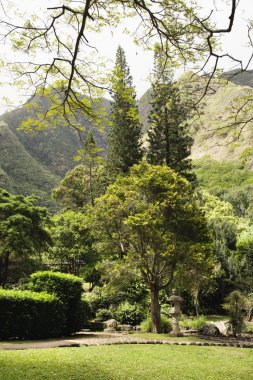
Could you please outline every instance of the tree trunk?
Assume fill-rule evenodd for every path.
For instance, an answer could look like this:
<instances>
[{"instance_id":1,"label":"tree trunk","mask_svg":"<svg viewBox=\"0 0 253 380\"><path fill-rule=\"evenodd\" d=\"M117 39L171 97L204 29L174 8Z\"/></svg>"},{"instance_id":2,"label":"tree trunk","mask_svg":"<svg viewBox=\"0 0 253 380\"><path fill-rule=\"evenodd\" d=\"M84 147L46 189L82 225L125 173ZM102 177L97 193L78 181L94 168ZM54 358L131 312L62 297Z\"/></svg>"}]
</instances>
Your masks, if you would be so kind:
<instances>
[{"instance_id":1,"label":"tree trunk","mask_svg":"<svg viewBox=\"0 0 253 380\"><path fill-rule=\"evenodd\" d=\"M196 316L198 317L199 315L199 306L200 308L199 299L199 290L197 287L195 290L194 288L193 295L193 301L195 309Z\"/></svg>"},{"instance_id":2,"label":"tree trunk","mask_svg":"<svg viewBox=\"0 0 253 380\"><path fill-rule=\"evenodd\" d=\"M166 107L165 108L165 122L166 124L165 139L166 150L165 155L165 162L167 166L171 166L171 159L170 142L170 124L168 118L168 111Z\"/></svg>"},{"instance_id":3,"label":"tree trunk","mask_svg":"<svg viewBox=\"0 0 253 380\"><path fill-rule=\"evenodd\" d=\"M150 287L151 299L151 314L152 328L152 332L155 333L160 333L161 331L161 318L160 314L159 295L159 290L156 286L152 286Z\"/></svg>"},{"instance_id":4,"label":"tree trunk","mask_svg":"<svg viewBox=\"0 0 253 380\"><path fill-rule=\"evenodd\" d=\"M5 287L7 280L8 271L9 261L9 253L8 253L3 257L1 258L0 263L0 286Z\"/></svg>"}]
</instances>

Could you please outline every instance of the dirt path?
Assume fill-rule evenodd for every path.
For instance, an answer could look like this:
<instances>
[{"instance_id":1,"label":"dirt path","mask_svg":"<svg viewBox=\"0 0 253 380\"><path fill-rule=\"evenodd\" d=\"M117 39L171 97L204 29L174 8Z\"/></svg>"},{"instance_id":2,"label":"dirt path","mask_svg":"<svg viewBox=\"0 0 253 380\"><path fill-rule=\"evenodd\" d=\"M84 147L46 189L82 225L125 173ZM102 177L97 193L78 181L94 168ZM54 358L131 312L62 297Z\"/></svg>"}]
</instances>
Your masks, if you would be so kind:
<instances>
[{"instance_id":1,"label":"dirt path","mask_svg":"<svg viewBox=\"0 0 253 380\"><path fill-rule=\"evenodd\" d=\"M0 350L14 350L37 349L42 349L60 347L75 347L100 345L123 344L159 344L182 345L209 346L225 346L240 347L253 348L253 340L249 341L238 341L223 340L206 342L202 341L197 342L177 340L172 340L146 339L139 337L132 336L129 334L124 335L119 333L111 333L111 334L100 332L83 332L72 337L62 339L48 340L31 342L23 341L25 342L0 343Z\"/></svg>"}]
</instances>

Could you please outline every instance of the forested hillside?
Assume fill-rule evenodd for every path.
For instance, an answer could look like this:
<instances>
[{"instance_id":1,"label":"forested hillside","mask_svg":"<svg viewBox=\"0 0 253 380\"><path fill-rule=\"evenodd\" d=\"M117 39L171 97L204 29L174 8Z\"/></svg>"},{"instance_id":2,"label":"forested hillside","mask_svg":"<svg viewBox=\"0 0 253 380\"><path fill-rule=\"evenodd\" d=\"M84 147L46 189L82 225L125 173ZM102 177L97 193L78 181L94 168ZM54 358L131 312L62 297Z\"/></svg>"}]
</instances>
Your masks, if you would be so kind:
<instances>
[{"instance_id":1,"label":"forested hillside","mask_svg":"<svg viewBox=\"0 0 253 380\"><path fill-rule=\"evenodd\" d=\"M55 174L51 173L46 167L42 165L34 158L29 153L13 131L4 122L0 122L0 186L15 193L20 193L25 195L34 194L41 198L43 203L44 204L52 208L53 206L48 196L52 188L58 184L60 178Z\"/></svg>"},{"instance_id":2,"label":"forested hillside","mask_svg":"<svg viewBox=\"0 0 253 380\"><path fill-rule=\"evenodd\" d=\"M34 194L42 199L42 204L49 206L51 209L55 209L55 204L50 198L51 190L58 185L61 178L72 168L76 165L74 158L81 147L80 140L76 132L71 128L64 126L59 127L36 132L27 132L18 129L23 121L28 117L28 111L23 107L10 112L3 114L0 118L0 186L15 193L20 193L25 195ZM100 131L96 128L92 128L91 123L83 119L83 125L85 128L84 137L90 128L94 129L94 134L97 144L102 147L106 147L106 140L105 133ZM109 109L109 102L105 100L105 103Z\"/></svg>"}]
</instances>

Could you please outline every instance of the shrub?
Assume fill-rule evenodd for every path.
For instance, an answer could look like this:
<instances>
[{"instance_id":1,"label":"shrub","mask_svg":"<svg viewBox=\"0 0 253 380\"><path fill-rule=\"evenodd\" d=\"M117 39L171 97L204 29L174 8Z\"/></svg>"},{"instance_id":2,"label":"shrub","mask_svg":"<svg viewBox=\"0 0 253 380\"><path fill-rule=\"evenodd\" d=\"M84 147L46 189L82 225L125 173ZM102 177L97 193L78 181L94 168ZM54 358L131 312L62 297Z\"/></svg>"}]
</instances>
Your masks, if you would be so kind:
<instances>
[{"instance_id":1,"label":"shrub","mask_svg":"<svg viewBox=\"0 0 253 380\"><path fill-rule=\"evenodd\" d=\"M62 303L56 296L45 293L38 293L29 291L13 290L6 290L0 289L0 339L20 338L29 339L35 339L61 336L65 322L64 308Z\"/></svg>"},{"instance_id":2,"label":"shrub","mask_svg":"<svg viewBox=\"0 0 253 380\"><path fill-rule=\"evenodd\" d=\"M82 279L73 275L56 272L46 271L40 271L42 272L37 272L31 275L30 289L33 291L38 292L44 291L48 293L56 295L63 303L66 317L66 323L64 329L64 333L67 334L80 330L83 326L85 318L84 311L84 304L82 304L81 298L83 290L82 285Z\"/></svg>"},{"instance_id":3,"label":"shrub","mask_svg":"<svg viewBox=\"0 0 253 380\"><path fill-rule=\"evenodd\" d=\"M115 310L113 314L116 320L122 324L137 325L142 321L145 316L145 313L142 307L135 303L136 304L130 304L130 303L126 301L118 306Z\"/></svg>"},{"instance_id":4,"label":"shrub","mask_svg":"<svg viewBox=\"0 0 253 380\"><path fill-rule=\"evenodd\" d=\"M168 332L172 331L172 324L171 320L164 316L161 316L161 332L166 333L170 333ZM147 318L146 320L142 321L140 325L142 333L143 332L152 332L152 325L151 318Z\"/></svg>"},{"instance_id":5,"label":"shrub","mask_svg":"<svg viewBox=\"0 0 253 380\"><path fill-rule=\"evenodd\" d=\"M103 322L109 319L113 318L112 312L108 309L101 308L103 309L99 309L96 314L96 320L98 320Z\"/></svg>"},{"instance_id":6,"label":"shrub","mask_svg":"<svg viewBox=\"0 0 253 380\"><path fill-rule=\"evenodd\" d=\"M181 317L180 324L183 328L195 329L197 330L206 325L208 321L207 320L205 317L206 316L201 315L201 316L192 319L184 316Z\"/></svg>"},{"instance_id":7,"label":"shrub","mask_svg":"<svg viewBox=\"0 0 253 380\"><path fill-rule=\"evenodd\" d=\"M229 319L229 328L232 332L233 336L237 337L236 336L241 333L244 327L244 318L243 314L244 304L244 298L241 293L240 291L232 291L225 300L227 302L222 306L228 311Z\"/></svg>"},{"instance_id":8,"label":"shrub","mask_svg":"<svg viewBox=\"0 0 253 380\"><path fill-rule=\"evenodd\" d=\"M109 310L110 304L110 303L103 293L102 295L99 287L99 291L96 290L96 289L91 292L86 293L85 297L88 303L90 308L92 317L95 318L96 315L99 310L102 309Z\"/></svg>"}]
</instances>

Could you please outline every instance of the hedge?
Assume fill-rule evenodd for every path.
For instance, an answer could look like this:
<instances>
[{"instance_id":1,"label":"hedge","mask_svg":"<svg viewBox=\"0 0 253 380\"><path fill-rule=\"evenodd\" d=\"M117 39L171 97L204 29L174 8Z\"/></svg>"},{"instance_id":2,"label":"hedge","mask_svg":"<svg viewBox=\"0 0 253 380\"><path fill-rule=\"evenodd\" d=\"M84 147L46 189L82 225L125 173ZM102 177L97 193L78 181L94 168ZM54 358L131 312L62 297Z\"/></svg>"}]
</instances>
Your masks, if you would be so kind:
<instances>
[{"instance_id":1,"label":"hedge","mask_svg":"<svg viewBox=\"0 0 253 380\"><path fill-rule=\"evenodd\" d=\"M0 289L0 339L11 339L15 338L24 339L37 339L61 336L65 324L64 305L57 297L51 294L17 290L8 290Z\"/></svg>"},{"instance_id":2,"label":"hedge","mask_svg":"<svg viewBox=\"0 0 253 380\"><path fill-rule=\"evenodd\" d=\"M87 319L87 305L81 300L82 292L83 292L82 283L83 282L81 278L68 274L57 272L45 271L41 271L35 273L31 275L30 289L33 291L38 292L44 291L48 293L56 295L64 304L66 319L66 323L64 327L64 333L67 334L80 330L83 326L85 319Z\"/></svg>"}]
</instances>

